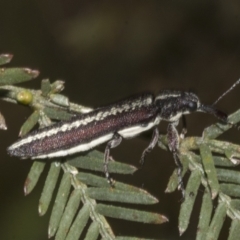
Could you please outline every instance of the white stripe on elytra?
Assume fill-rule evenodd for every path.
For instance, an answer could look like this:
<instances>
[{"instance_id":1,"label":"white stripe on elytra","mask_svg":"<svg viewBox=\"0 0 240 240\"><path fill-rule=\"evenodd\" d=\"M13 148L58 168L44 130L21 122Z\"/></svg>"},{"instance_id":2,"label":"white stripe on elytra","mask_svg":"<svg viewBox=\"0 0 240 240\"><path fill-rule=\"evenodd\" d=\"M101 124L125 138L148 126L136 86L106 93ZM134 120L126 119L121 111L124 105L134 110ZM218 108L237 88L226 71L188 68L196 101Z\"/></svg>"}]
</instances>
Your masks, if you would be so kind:
<instances>
[{"instance_id":1,"label":"white stripe on elytra","mask_svg":"<svg viewBox=\"0 0 240 240\"><path fill-rule=\"evenodd\" d=\"M58 150L58 151L47 154L40 155L35 157L30 157L33 159L54 158L52 157L61 157L79 152L87 151L111 139L113 139L112 138L114 134L112 133L98 138L90 142L83 144L81 144L77 146L64 150Z\"/></svg>"},{"instance_id":2,"label":"white stripe on elytra","mask_svg":"<svg viewBox=\"0 0 240 240\"><path fill-rule=\"evenodd\" d=\"M155 100L164 99L166 99L170 97L177 97L181 96L181 93L162 93L160 94L155 97Z\"/></svg>"},{"instance_id":3,"label":"white stripe on elytra","mask_svg":"<svg viewBox=\"0 0 240 240\"><path fill-rule=\"evenodd\" d=\"M152 128L154 126L158 125L160 121L160 119L158 116L154 121L149 123L145 125L139 125L123 129L117 132L124 138L131 138L136 136L143 132L148 130Z\"/></svg>"},{"instance_id":4,"label":"white stripe on elytra","mask_svg":"<svg viewBox=\"0 0 240 240\"><path fill-rule=\"evenodd\" d=\"M141 101L142 100L137 100L128 104L124 104L118 107L113 107L108 111L104 111L100 112L96 115L92 116L93 117L86 116L86 118L69 123L66 123L59 127L54 127L54 125L53 124L53 128L47 131L44 131L40 133L37 133L34 135L29 136L20 140L14 144L9 147L10 150L13 150L25 144L48 137L49 137L56 134L60 132L70 131L71 129L81 127L79 126L84 126L94 121L99 121L103 120L107 117L113 115L115 115L122 112L127 111L130 109L131 111L138 107L146 106L151 104L152 103L152 99L153 98L149 97L145 99Z\"/></svg>"},{"instance_id":5,"label":"white stripe on elytra","mask_svg":"<svg viewBox=\"0 0 240 240\"><path fill-rule=\"evenodd\" d=\"M77 146L75 146L65 150L59 150L55 152L50 153L41 155L34 157L30 157L33 159L53 158L54 157L61 157L65 156L79 152L82 152L87 151L99 145L112 139L115 133L111 133L93 140L87 143L81 144ZM117 132L124 138L130 138L135 136L143 132L148 130L154 126L159 124L160 120L160 118L156 118L153 122L150 123L145 126L140 126L142 125L126 128Z\"/></svg>"}]
</instances>

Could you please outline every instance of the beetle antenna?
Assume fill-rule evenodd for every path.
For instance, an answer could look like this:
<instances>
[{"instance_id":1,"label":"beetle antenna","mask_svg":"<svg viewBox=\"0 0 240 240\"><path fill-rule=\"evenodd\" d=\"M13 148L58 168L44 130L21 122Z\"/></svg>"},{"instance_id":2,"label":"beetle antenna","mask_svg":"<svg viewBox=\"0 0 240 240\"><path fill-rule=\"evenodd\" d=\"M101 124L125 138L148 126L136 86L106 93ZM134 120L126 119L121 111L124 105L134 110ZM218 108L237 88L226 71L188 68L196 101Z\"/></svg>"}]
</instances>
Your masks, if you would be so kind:
<instances>
[{"instance_id":1,"label":"beetle antenna","mask_svg":"<svg viewBox=\"0 0 240 240\"><path fill-rule=\"evenodd\" d=\"M225 95L231 91L240 83L240 79L238 79L232 86L219 97L212 105L212 106L216 105L217 101L218 103L220 99L221 100Z\"/></svg>"}]
</instances>

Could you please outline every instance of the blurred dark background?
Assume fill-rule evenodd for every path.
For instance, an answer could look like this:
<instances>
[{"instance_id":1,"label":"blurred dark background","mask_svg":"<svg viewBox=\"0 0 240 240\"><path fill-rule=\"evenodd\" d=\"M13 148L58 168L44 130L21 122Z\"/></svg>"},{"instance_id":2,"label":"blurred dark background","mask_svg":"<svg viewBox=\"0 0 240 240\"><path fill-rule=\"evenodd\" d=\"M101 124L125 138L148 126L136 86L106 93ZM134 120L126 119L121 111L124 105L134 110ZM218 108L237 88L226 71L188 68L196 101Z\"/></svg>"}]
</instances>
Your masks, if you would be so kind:
<instances>
[{"instance_id":1,"label":"blurred dark background","mask_svg":"<svg viewBox=\"0 0 240 240\"><path fill-rule=\"evenodd\" d=\"M211 104L240 77L240 1L222 1L197 0L193 1L153 1L94 1L60 0L56 1L40 0L1 0L0 15L0 53L11 53L15 55L9 66L18 66L38 69L41 73L39 78L21 86L39 89L41 78L48 78L52 81L59 79L66 80L65 95L69 96L70 100L88 106L96 107L135 93L150 90L156 92L161 89L194 90L204 102ZM47 239L47 227L50 213L40 218L37 211L38 203L44 178L43 176L35 191L25 198L23 192L23 184L32 162L11 158L6 155L6 148L17 139L19 129L31 111L25 107L1 102L1 111L6 117L8 128L6 132L1 131L0 192L0 239L9 240L15 239L34 240ZM160 200L159 204L141 209L158 212L167 216L171 222L160 225L144 225L109 219L116 235L129 235L149 238L168 239L194 239L199 215L192 216L189 228L181 238L178 236L177 219L181 197L181 193L165 194L164 192L168 179L175 167L172 156L157 147L148 157L145 167L130 177L113 176L116 178L146 189ZM150 133L128 141L124 141L122 145L111 152L115 158L138 166L139 159L142 151L149 143ZM188 135L201 135L203 128L216 121L212 117L200 113L188 116ZM218 103L218 107L228 113L238 109L240 88L238 87ZM223 137L239 143L239 134L232 130ZM225 226L220 239L226 239L230 221L226 221ZM166 123L160 125L160 132L166 132ZM193 210L198 213L199 205Z\"/></svg>"}]
</instances>

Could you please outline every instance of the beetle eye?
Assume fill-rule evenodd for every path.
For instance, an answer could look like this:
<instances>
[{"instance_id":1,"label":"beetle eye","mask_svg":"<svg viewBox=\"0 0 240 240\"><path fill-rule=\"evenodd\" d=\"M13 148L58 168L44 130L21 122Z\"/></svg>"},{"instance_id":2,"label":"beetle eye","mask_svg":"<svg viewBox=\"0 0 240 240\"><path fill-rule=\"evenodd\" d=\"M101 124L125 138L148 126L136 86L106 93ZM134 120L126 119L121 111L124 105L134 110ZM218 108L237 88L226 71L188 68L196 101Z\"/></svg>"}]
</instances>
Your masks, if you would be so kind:
<instances>
[{"instance_id":1,"label":"beetle eye","mask_svg":"<svg viewBox=\"0 0 240 240\"><path fill-rule=\"evenodd\" d=\"M197 103L195 102L189 102L188 105L189 110L192 111L196 111L197 109Z\"/></svg>"}]
</instances>

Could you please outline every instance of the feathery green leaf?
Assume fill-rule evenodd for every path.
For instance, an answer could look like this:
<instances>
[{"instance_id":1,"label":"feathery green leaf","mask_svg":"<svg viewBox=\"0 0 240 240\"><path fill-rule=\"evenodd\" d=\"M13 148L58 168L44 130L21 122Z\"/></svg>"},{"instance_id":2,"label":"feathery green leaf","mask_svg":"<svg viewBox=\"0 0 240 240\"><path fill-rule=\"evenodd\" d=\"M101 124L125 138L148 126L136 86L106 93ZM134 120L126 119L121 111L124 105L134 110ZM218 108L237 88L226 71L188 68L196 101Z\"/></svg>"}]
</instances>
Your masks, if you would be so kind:
<instances>
[{"instance_id":1,"label":"feathery green leaf","mask_svg":"<svg viewBox=\"0 0 240 240\"><path fill-rule=\"evenodd\" d=\"M32 166L25 181L24 186L24 191L25 195L27 195L33 190L37 183L41 174L43 171L46 163L41 161L35 161Z\"/></svg>"},{"instance_id":2,"label":"feathery green leaf","mask_svg":"<svg viewBox=\"0 0 240 240\"><path fill-rule=\"evenodd\" d=\"M39 75L39 71L26 68L1 68L0 71L0 85L8 85L15 84L31 80L31 79L35 78Z\"/></svg>"},{"instance_id":3,"label":"feathery green leaf","mask_svg":"<svg viewBox=\"0 0 240 240\"><path fill-rule=\"evenodd\" d=\"M50 202L52 198L53 192L56 186L57 181L60 173L61 168L60 164L56 162L52 162L51 165L49 172L46 179L44 187L42 192L41 197L39 201L39 206L38 210L40 215L41 216L45 214L49 206Z\"/></svg>"},{"instance_id":4,"label":"feathery green leaf","mask_svg":"<svg viewBox=\"0 0 240 240\"><path fill-rule=\"evenodd\" d=\"M127 220L130 221L141 222L155 224L161 224L168 221L167 217L164 217L166 216L155 213L154 213L143 211L126 208L121 207L113 206L102 204L98 204L96 208L97 212L98 212L103 215L106 216L114 218Z\"/></svg>"}]
</instances>

